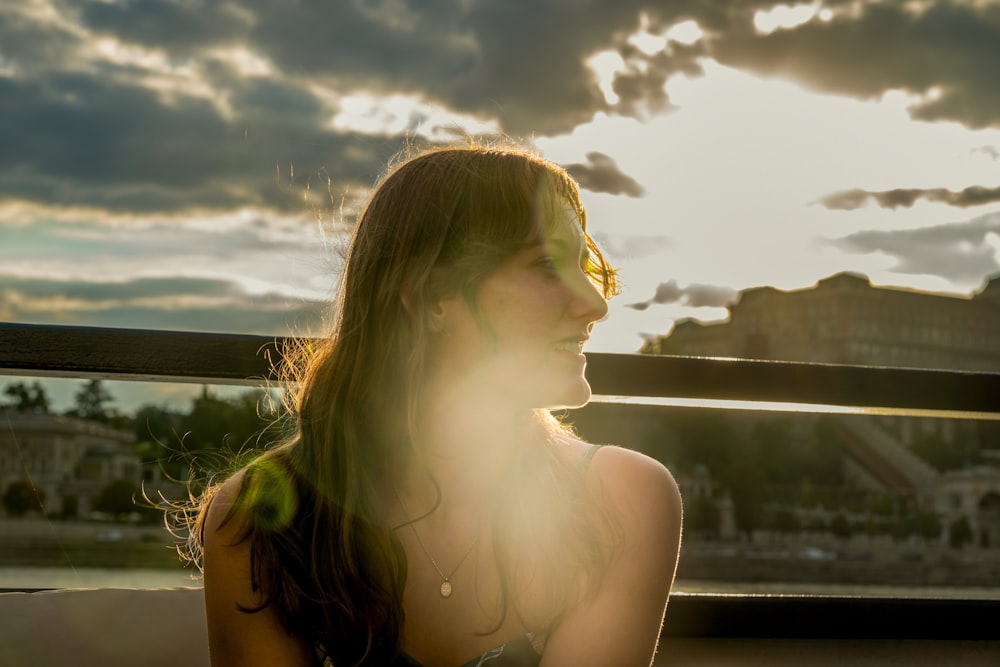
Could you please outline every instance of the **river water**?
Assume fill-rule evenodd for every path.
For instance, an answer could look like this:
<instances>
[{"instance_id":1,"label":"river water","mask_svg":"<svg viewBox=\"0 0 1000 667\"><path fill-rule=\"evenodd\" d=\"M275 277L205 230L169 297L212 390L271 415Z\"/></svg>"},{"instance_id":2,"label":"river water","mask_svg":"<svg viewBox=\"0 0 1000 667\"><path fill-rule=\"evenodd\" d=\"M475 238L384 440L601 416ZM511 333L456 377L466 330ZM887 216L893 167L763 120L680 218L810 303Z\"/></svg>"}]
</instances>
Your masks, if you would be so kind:
<instances>
[{"instance_id":1,"label":"river water","mask_svg":"<svg viewBox=\"0 0 1000 667\"><path fill-rule=\"evenodd\" d=\"M73 588L152 588L201 586L201 581L192 575L191 571L180 569L123 569L48 567L0 567L0 589Z\"/></svg>"}]
</instances>

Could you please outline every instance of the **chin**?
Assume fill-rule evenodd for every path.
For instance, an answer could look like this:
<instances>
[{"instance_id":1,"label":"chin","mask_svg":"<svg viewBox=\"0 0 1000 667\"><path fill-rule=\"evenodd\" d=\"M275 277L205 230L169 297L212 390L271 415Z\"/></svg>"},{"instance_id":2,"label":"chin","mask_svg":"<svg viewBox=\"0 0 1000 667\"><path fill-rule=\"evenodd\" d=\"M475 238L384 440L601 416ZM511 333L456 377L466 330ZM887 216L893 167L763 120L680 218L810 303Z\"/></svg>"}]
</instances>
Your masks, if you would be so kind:
<instances>
[{"instance_id":1,"label":"chin","mask_svg":"<svg viewBox=\"0 0 1000 667\"><path fill-rule=\"evenodd\" d=\"M543 407L550 409L573 409L582 407L588 403L592 396L591 387L584 377L580 377L575 379L572 383L568 383L560 387L558 391L554 391L550 394L551 400L544 402L546 403Z\"/></svg>"}]
</instances>

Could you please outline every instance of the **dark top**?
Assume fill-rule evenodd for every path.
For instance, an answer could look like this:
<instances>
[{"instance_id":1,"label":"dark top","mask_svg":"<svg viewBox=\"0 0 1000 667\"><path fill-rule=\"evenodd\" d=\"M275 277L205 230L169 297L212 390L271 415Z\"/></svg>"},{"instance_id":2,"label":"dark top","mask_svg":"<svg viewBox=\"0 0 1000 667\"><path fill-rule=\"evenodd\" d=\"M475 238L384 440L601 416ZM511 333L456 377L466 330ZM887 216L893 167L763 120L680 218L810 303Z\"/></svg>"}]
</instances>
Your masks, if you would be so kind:
<instances>
[{"instance_id":1,"label":"dark top","mask_svg":"<svg viewBox=\"0 0 1000 667\"><path fill-rule=\"evenodd\" d=\"M536 667L540 664L542 646L544 646L544 640L536 642L534 636L529 633L488 651L462 665L462 667ZM403 654L395 667L423 667L423 665L408 655Z\"/></svg>"},{"instance_id":2,"label":"dark top","mask_svg":"<svg viewBox=\"0 0 1000 667\"><path fill-rule=\"evenodd\" d=\"M539 665L547 634L537 635L529 633L490 650L475 658L463 664L462 667L535 667ZM590 445L583 454L581 462L583 468L587 469L594 455L603 445ZM395 667L425 667L408 655L402 654Z\"/></svg>"},{"instance_id":3,"label":"dark top","mask_svg":"<svg viewBox=\"0 0 1000 667\"><path fill-rule=\"evenodd\" d=\"M465 663L460 667L538 667L547 638L547 633L538 634L529 633L489 650ZM421 663L403 652L392 667L424 667ZM590 445L583 454L581 464L584 469L588 468L594 454L604 445ZM327 659L323 667L328 666L332 663Z\"/></svg>"}]
</instances>

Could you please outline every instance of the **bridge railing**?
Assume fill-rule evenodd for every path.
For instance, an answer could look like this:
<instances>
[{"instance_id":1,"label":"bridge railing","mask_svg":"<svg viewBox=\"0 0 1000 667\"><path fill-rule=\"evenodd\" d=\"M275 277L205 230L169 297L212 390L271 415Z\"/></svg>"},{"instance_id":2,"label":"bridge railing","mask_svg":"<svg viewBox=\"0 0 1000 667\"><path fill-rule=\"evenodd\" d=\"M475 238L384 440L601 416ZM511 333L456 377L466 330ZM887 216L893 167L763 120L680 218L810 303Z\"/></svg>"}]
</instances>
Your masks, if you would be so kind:
<instances>
[{"instance_id":1,"label":"bridge railing","mask_svg":"<svg viewBox=\"0 0 1000 667\"><path fill-rule=\"evenodd\" d=\"M1000 377L999 373L867 367L783 362L588 353L588 376L597 400L662 405L752 406L758 409L870 412L1000 420ZM1000 600L829 596L678 594L673 597L665 636L681 638L864 640L952 640L983 641L996 639ZM260 385L281 363L284 339L266 336L17 324L0 324L0 375L182 382L213 384Z\"/></svg>"}]
</instances>

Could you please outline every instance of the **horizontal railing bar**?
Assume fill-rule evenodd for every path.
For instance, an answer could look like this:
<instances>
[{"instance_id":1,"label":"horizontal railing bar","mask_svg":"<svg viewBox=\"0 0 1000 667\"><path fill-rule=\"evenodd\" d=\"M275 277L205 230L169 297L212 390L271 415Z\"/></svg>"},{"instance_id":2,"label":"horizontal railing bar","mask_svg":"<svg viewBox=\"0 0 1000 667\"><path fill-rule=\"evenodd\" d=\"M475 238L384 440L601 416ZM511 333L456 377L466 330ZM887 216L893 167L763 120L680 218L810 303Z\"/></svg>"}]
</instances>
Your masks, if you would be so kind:
<instances>
[{"instance_id":1,"label":"horizontal railing bar","mask_svg":"<svg viewBox=\"0 0 1000 667\"><path fill-rule=\"evenodd\" d=\"M588 378L596 395L636 398L674 398L764 402L1000 414L1000 373L858 366L792 362L600 353L588 353ZM2 323L0 327L0 374L18 375L253 385L274 378L274 369L280 365L287 338L258 335Z\"/></svg>"},{"instance_id":2,"label":"horizontal railing bar","mask_svg":"<svg viewBox=\"0 0 1000 667\"><path fill-rule=\"evenodd\" d=\"M1000 414L1000 373L849 366L786 362L592 353L588 355L588 377L595 392L607 396L656 399L672 398L833 405ZM286 338L269 336L20 324L0 323L0 374L28 376L117 379L251 385L274 379L273 370L280 365ZM1000 612L1000 600L819 596L676 594L672 597L664 637L898 640L902 639L995 640L995 620Z\"/></svg>"},{"instance_id":3,"label":"horizontal railing bar","mask_svg":"<svg viewBox=\"0 0 1000 667\"><path fill-rule=\"evenodd\" d=\"M779 595L733 595L673 593L669 602L668 621L663 627L661 638L767 639L856 640L959 640L972 641L997 640L996 619L1000 613L1000 600ZM46 588L0 588L0 593L35 593L53 590Z\"/></svg>"},{"instance_id":4,"label":"horizontal railing bar","mask_svg":"<svg viewBox=\"0 0 1000 667\"><path fill-rule=\"evenodd\" d=\"M906 598L837 596L759 595L720 595L675 593L670 598L668 618L662 637L821 639L835 640L997 640L996 618L1000 611L1000 600L980 599Z\"/></svg>"},{"instance_id":5,"label":"horizontal railing bar","mask_svg":"<svg viewBox=\"0 0 1000 667\"><path fill-rule=\"evenodd\" d=\"M1 323L0 328L0 373L49 377L86 377L104 379L252 385L273 377L273 364L280 362L284 338L258 335L47 325L32 325Z\"/></svg>"}]
</instances>

